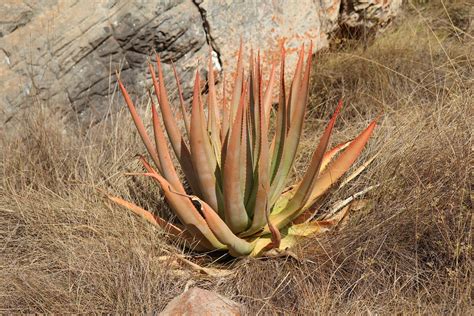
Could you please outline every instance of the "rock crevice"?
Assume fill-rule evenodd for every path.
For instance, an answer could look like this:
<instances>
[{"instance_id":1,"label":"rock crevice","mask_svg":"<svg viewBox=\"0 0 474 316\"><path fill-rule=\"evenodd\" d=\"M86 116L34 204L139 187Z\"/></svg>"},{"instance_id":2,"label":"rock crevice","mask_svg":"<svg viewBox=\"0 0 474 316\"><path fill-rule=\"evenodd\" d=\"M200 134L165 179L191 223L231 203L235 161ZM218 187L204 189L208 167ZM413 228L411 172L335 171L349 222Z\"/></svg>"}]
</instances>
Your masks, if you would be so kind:
<instances>
[{"instance_id":1,"label":"rock crevice","mask_svg":"<svg viewBox=\"0 0 474 316\"><path fill-rule=\"evenodd\" d=\"M199 5L202 3L202 0L192 0L194 4L195 4L199 11L202 19L202 24L205 34L206 32L206 37L207 43L212 49L215 54L216 62L218 65L219 69L223 68L222 67L222 62L221 57L220 50L213 38L211 32L211 27L208 20L207 19L207 11Z\"/></svg>"},{"instance_id":2,"label":"rock crevice","mask_svg":"<svg viewBox=\"0 0 474 316\"><path fill-rule=\"evenodd\" d=\"M361 22L360 16L369 17L370 23L383 22L393 17L401 0L342 0L352 4L341 7L341 0L312 0L290 1L277 0L266 2L235 0L174 0L158 1L118 0L98 1L93 4L89 1L49 0L3 0L0 4L0 123L0 131L6 121L12 121L16 114L39 101L61 107L66 114L78 116L83 121L98 120L122 103L109 99L114 88L116 70L120 71L121 77L133 95L143 95L143 91L150 85L146 61L156 50L163 61L165 80L169 85L171 97L176 89L170 63L174 62L180 76L186 99L192 94L193 74L199 60L206 60L212 48L216 70L225 69L226 73L232 73L241 37L247 47L260 48L264 60L271 61L283 40L290 54L302 43L312 41L315 45L315 51L327 46L328 33L336 29L339 23ZM290 56L287 69L293 69L294 58ZM349 13L346 8L354 8Z\"/></svg>"}]
</instances>

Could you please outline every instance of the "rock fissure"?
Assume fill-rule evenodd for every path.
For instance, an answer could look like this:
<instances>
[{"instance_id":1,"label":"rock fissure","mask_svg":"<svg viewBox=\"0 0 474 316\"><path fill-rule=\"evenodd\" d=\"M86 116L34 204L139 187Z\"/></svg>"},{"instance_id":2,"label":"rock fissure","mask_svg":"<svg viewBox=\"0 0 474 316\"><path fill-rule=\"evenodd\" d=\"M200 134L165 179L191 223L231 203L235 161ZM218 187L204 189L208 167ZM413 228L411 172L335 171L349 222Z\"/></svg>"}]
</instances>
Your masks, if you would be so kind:
<instances>
[{"instance_id":1,"label":"rock fissure","mask_svg":"<svg viewBox=\"0 0 474 316\"><path fill-rule=\"evenodd\" d=\"M44 0L40 1L4 0L0 2L0 123L25 110L24 105L30 103L32 94L40 102L70 106L77 113L84 113L82 120L87 124L89 120L100 120L100 115L108 113L111 102L117 109L121 104L121 99L117 102L108 99L115 70L121 70L121 77L131 94L138 95L144 91L149 83L144 75L147 71L146 60L155 48L162 55L165 80L173 89L174 75L168 60L173 60L180 76L185 98L191 97L193 86L193 73L198 64L197 60L206 60L212 50L214 67L231 75L235 69L235 58L241 36L246 47L259 47L265 61L272 61L280 42L285 41L288 50L287 69L293 69L296 62L293 58L298 46L311 40L319 50L327 45L327 34L337 28L337 24L357 25L371 23L381 24L394 16L402 0L341 0L312 0L301 0L294 4L278 1L176 0L159 1L112 0L92 6L86 1L70 1ZM262 69L265 75L270 69ZM5 127L0 125L0 132Z\"/></svg>"},{"instance_id":2,"label":"rock fissure","mask_svg":"<svg viewBox=\"0 0 474 316\"><path fill-rule=\"evenodd\" d=\"M200 14L202 20L202 24L206 37L207 44L211 47L213 51L216 55L217 61L219 65L220 69L223 69L223 62L222 62L220 50L211 34L211 27L209 22L207 18L207 11L201 6L202 2L202 0L192 0L192 1L197 8Z\"/></svg>"}]
</instances>

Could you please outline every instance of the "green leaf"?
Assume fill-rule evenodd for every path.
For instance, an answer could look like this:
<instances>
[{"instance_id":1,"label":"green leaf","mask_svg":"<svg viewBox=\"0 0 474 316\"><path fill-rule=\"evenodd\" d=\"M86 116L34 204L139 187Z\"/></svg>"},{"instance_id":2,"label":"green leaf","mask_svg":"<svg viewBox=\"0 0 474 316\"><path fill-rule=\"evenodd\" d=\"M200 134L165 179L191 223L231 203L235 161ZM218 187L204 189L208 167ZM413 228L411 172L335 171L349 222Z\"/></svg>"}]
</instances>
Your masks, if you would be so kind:
<instances>
[{"instance_id":1,"label":"green leaf","mask_svg":"<svg viewBox=\"0 0 474 316\"><path fill-rule=\"evenodd\" d=\"M271 185L270 196L269 200L271 205L275 203L285 186L287 178L295 157L300 140L307 103L310 74L312 63L312 47L310 47L307 59L306 69L301 86L297 91L297 95L295 99L295 104L291 105L287 110L287 118L291 110L292 113L291 118L291 123L286 137L280 165L279 165ZM296 78L302 76L302 67L299 67L295 73L293 82L300 82ZM290 95L290 100L294 99Z\"/></svg>"},{"instance_id":2,"label":"green leaf","mask_svg":"<svg viewBox=\"0 0 474 316\"><path fill-rule=\"evenodd\" d=\"M204 199L215 209L219 210L217 183L215 174L216 166L217 165L210 141L206 132L206 125L204 122L204 116L202 103L200 99L200 82L199 73L197 69L196 74L192 106L191 123L191 138L190 140L193 166L196 173L199 184L200 190Z\"/></svg>"},{"instance_id":3,"label":"green leaf","mask_svg":"<svg viewBox=\"0 0 474 316\"><path fill-rule=\"evenodd\" d=\"M327 148L334 124L342 106L342 101L340 101L334 113L332 118L328 124L313 155L310 165L296 191L293 197L287 206L288 212L297 211L303 207L308 200L311 193L313 189L319 173L323 158Z\"/></svg>"},{"instance_id":4,"label":"green leaf","mask_svg":"<svg viewBox=\"0 0 474 316\"><path fill-rule=\"evenodd\" d=\"M226 222L232 231L236 233L240 232L246 229L249 223L249 219L244 204L244 194L241 188L241 182L246 180L242 178L241 170L245 165L242 161L242 152L245 148L243 142L242 144L245 133L243 128L244 114L244 98L242 98L241 103L236 114L236 118L231 129L230 137L224 167L223 187L224 199L224 217Z\"/></svg>"}]
</instances>

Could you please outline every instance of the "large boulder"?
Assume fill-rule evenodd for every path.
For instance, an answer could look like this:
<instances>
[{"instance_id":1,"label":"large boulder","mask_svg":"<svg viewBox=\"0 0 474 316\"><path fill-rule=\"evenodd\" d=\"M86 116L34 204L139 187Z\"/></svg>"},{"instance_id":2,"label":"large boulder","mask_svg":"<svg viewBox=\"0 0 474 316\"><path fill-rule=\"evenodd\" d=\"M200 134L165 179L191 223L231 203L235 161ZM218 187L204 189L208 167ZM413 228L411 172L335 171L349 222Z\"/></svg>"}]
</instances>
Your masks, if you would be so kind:
<instances>
[{"instance_id":1,"label":"large boulder","mask_svg":"<svg viewBox=\"0 0 474 316\"><path fill-rule=\"evenodd\" d=\"M134 95L144 95L143 91L149 84L146 60L156 51L164 61L165 79L171 90L175 90L170 61L174 61L181 78L186 98L191 95L193 73L199 62L202 66L212 50L216 69L231 74L234 68L234 60L241 38L247 48L260 48L264 60L272 61L283 41L290 53L303 43L313 42L315 51L328 46L328 34L338 28L339 23L360 22L364 6L371 12L370 25L378 19L388 21L395 13L400 4L400 0L342 0L310 0L286 1L170 0L163 1L115 0L88 1L52 0L1 0L0 5L0 132L7 122L15 122L16 114L40 102L81 120L87 122L100 119L108 113L113 112L120 103L110 97L116 95L115 72L120 71L123 80ZM290 54L287 69L294 69L295 56Z\"/></svg>"},{"instance_id":2,"label":"large boulder","mask_svg":"<svg viewBox=\"0 0 474 316\"><path fill-rule=\"evenodd\" d=\"M174 59L184 82L189 82L196 62L196 56L207 54L206 34L203 28L200 12L193 2L184 0L158 1L136 1L120 0L98 1L31 1L3 0L0 16L0 22L5 19L10 20L2 30L0 41L0 108L3 121L10 119L19 109L32 106L31 97L68 110L67 105L82 118L100 117L109 110L108 97L114 93L114 81L115 71L119 70L124 81L137 92L143 93L147 57L152 55L154 50L160 54L167 66L166 73L171 74L168 64ZM7 12L15 12L16 18L10 18Z\"/></svg>"}]
</instances>

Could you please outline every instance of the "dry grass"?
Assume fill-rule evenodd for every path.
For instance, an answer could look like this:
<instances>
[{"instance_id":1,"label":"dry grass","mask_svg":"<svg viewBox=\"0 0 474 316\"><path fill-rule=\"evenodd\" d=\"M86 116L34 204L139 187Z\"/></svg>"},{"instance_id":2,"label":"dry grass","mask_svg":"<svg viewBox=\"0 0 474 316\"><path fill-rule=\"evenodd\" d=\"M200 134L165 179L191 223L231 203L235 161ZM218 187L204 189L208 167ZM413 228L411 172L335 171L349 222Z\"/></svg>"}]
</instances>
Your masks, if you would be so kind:
<instances>
[{"instance_id":1,"label":"dry grass","mask_svg":"<svg viewBox=\"0 0 474 316\"><path fill-rule=\"evenodd\" d=\"M120 113L88 130L79 130L43 108L28 116L13 137L3 137L0 147L0 313L76 313L92 312L149 313L161 311L169 300L191 284L214 290L242 303L248 314L288 313L305 315L314 313L349 314L373 313L472 314L472 190L473 140L472 136L474 81L472 34L461 33L446 14L451 8L421 6L406 14L401 23L378 39L365 50L356 47L321 54L315 73L311 107L303 147L295 172L296 178L309 159L308 152L335 102L342 94L348 105L337 125L334 142L354 136L371 118L383 111L384 116L365 154L369 156L382 148L381 156L371 168L349 188L338 190L324 201L322 208L370 184L381 184L371 195L371 208L353 214L344 230L307 241L295 250L301 259L247 259L214 263L212 257L195 258L203 265L234 269L235 275L219 278L199 275L187 268L176 270L170 261L161 258L183 252L156 229L103 199L97 188L105 189L132 200L147 208L167 214L166 208L150 181L123 177L124 171L139 169L133 156L143 150L127 113Z\"/></svg>"}]
</instances>

